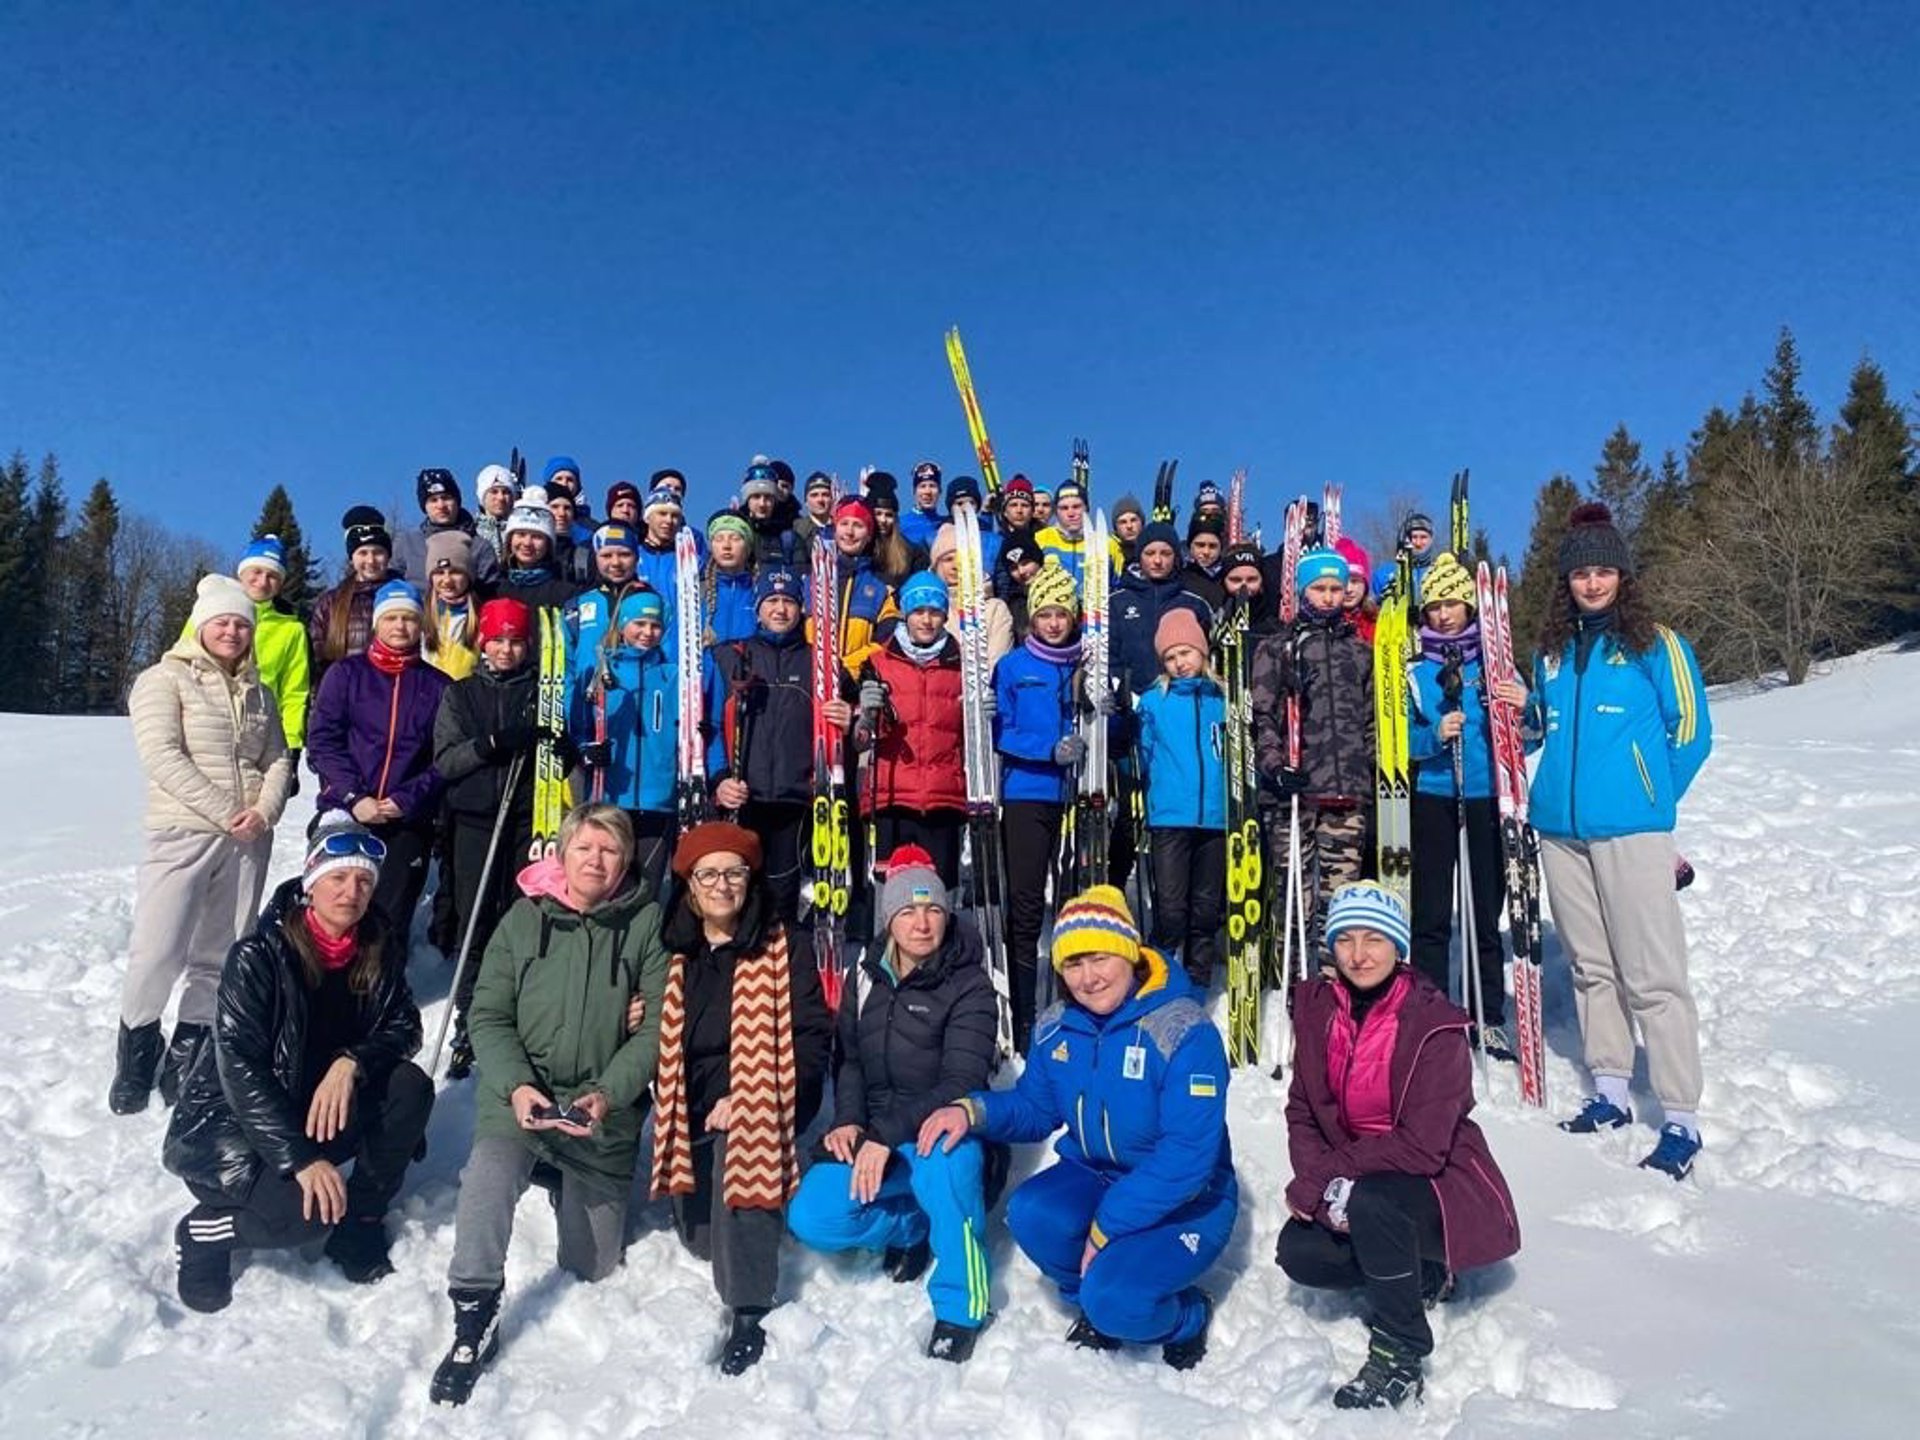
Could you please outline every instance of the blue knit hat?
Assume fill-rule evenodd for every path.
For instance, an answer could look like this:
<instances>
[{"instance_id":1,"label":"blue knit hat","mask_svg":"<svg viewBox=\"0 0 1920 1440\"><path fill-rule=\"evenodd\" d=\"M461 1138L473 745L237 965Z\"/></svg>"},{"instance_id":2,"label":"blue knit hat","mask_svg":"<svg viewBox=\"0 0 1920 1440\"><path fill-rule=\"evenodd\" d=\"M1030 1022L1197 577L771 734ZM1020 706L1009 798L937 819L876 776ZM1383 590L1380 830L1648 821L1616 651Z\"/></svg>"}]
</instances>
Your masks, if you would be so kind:
<instances>
[{"instance_id":1,"label":"blue knit hat","mask_svg":"<svg viewBox=\"0 0 1920 1440\"><path fill-rule=\"evenodd\" d=\"M1174 525L1169 522L1155 521L1144 527L1139 538L1139 549L1143 550L1149 545L1157 543L1165 544L1172 549L1177 557L1181 549L1180 538Z\"/></svg>"},{"instance_id":2,"label":"blue knit hat","mask_svg":"<svg viewBox=\"0 0 1920 1440\"><path fill-rule=\"evenodd\" d=\"M411 583L403 579L394 579L380 586L375 593L372 617L376 623L385 612L408 611L419 617L424 609L420 591Z\"/></svg>"},{"instance_id":3,"label":"blue knit hat","mask_svg":"<svg viewBox=\"0 0 1920 1440\"><path fill-rule=\"evenodd\" d=\"M285 572L285 552L279 537L269 534L256 539L246 547L236 566L236 574L250 567L265 568L284 578Z\"/></svg>"},{"instance_id":4,"label":"blue knit hat","mask_svg":"<svg viewBox=\"0 0 1920 1440\"><path fill-rule=\"evenodd\" d=\"M936 609L944 614L949 610L950 602L947 587L938 576L929 571L922 571L909 578L900 589L900 605L902 613L909 615L920 609Z\"/></svg>"},{"instance_id":5,"label":"blue knit hat","mask_svg":"<svg viewBox=\"0 0 1920 1440\"><path fill-rule=\"evenodd\" d=\"M1225 505L1225 498L1221 489L1217 482L1210 480L1204 480L1200 484L1196 493L1195 507Z\"/></svg>"},{"instance_id":6,"label":"blue knit hat","mask_svg":"<svg viewBox=\"0 0 1920 1440\"><path fill-rule=\"evenodd\" d=\"M754 598L756 608L766 599L778 596L789 598L804 605L804 592L800 576L792 569L776 566L762 570L755 581Z\"/></svg>"},{"instance_id":7,"label":"blue knit hat","mask_svg":"<svg viewBox=\"0 0 1920 1440\"><path fill-rule=\"evenodd\" d=\"M650 619L664 624L665 614L664 600L660 593L649 587L632 589L622 598L616 613L616 628L620 629L630 622Z\"/></svg>"},{"instance_id":8,"label":"blue knit hat","mask_svg":"<svg viewBox=\"0 0 1920 1440\"><path fill-rule=\"evenodd\" d=\"M1299 556L1296 572L1296 587L1302 594L1309 586L1321 580L1332 579L1345 586L1349 580L1350 568L1345 557L1335 550L1324 548L1314 548Z\"/></svg>"},{"instance_id":9,"label":"blue knit hat","mask_svg":"<svg viewBox=\"0 0 1920 1440\"><path fill-rule=\"evenodd\" d=\"M1397 895L1373 882L1364 881L1343 885L1336 890L1329 904L1325 924L1325 935L1329 946L1344 930L1364 928L1382 934L1392 941L1400 958L1404 960L1410 953L1410 930L1406 912Z\"/></svg>"},{"instance_id":10,"label":"blue knit hat","mask_svg":"<svg viewBox=\"0 0 1920 1440\"><path fill-rule=\"evenodd\" d=\"M573 457L565 455L555 455L547 460L543 470L542 479L543 487L549 484L555 476L564 471L574 475L576 482L582 477L578 462Z\"/></svg>"},{"instance_id":11,"label":"blue knit hat","mask_svg":"<svg viewBox=\"0 0 1920 1440\"><path fill-rule=\"evenodd\" d=\"M593 548L596 553L612 548L624 549L637 554L639 546L638 538L631 526L620 522L606 522L593 533Z\"/></svg>"},{"instance_id":12,"label":"blue knit hat","mask_svg":"<svg viewBox=\"0 0 1920 1440\"><path fill-rule=\"evenodd\" d=\"M683 503L680 493L668 486L656 486L647 496L643 509L643 514L649 514L657 509L668 509L677 513L683 511Z\"/></svg>"}]
</instances>

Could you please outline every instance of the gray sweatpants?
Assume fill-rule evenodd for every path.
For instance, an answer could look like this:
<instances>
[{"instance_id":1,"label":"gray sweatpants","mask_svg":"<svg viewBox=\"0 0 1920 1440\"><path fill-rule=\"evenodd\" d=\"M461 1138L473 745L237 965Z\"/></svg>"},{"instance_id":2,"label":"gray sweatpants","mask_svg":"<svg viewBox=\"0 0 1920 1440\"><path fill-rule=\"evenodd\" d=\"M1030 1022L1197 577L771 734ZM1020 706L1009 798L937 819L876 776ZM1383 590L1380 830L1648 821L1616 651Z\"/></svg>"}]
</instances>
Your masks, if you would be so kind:
<instances>
[{"instance_id":1,"label":"gray sweatpants","mask_svg":"<svg viewBox=\"0 0 1920 1440\"><path fill-rule=\"evenodd\" d=\"M137 870L135 903L121 1013L122 1020L131 1029L160 1019L176 982L186 975L177 1019L182 1023L210 1026L214 1022L218 985L225 958L234 941L252 930L257 920L272 843L271 833L246 844L226 835L171 829L148 830L147 851Z\"/></svg>"},{"instance_id":2,"label":"gray sweatpants","mask_svg":"<svg viewBox=\"0 0 1920 1440\"><path fill-rule=\"evenodd\" d=\"M504 1286L504 1268L517 1205L528 1185L538 1157L532 1147L511 1136L476 1136L460 1181L454 1249L448 1272L451 1289L496 1289ZM558 1265L585 1281L597 1281L611 1274L621 1262L630 1185L597 1184L563 1168L558 1207Z\"/></svg>"},{"instance_id":3,"label":"gray sweatpants","mask_svg":"<svg viewBox=\"0 0 1920 1440\"><path fill-rule=\"evenodd\" d=\"M1635 1022L1647 1052L1650 1083L1663 1108L1690 1113L1698 1109L1702 1086L1697 1010L1688 985L1684 926L1674 886L1674 845L1671 833L1656 832L1585 842L1541 836L1541 862L1554 924L1570 958L1587 1067L1595 1075L1630 1077L1634 1068Z\"/></svg>"}]
</instances>

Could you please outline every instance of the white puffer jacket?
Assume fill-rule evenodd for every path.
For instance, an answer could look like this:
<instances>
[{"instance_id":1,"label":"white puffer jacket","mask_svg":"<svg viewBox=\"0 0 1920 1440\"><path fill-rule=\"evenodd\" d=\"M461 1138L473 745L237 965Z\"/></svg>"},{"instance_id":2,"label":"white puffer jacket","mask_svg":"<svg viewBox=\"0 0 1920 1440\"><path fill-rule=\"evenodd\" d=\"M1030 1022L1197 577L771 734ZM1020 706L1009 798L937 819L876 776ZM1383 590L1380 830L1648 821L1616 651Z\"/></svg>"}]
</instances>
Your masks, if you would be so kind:
<instances>
[{"instance_id":1,"label":"white puffer jacket","mask_svg":"<svg viewBox=\"0 0 1920 1440\"><path fill-rule=\"evenodd\" d=\"M251 657L230 677L193 638L187 636L136 679L128 699L135 744L148 777L146 827L226 834L231 818L243 808L255 809L270 828L277 823L287 799L292 770L275 699L261 683Z\"/></svg>"}]
</instances>

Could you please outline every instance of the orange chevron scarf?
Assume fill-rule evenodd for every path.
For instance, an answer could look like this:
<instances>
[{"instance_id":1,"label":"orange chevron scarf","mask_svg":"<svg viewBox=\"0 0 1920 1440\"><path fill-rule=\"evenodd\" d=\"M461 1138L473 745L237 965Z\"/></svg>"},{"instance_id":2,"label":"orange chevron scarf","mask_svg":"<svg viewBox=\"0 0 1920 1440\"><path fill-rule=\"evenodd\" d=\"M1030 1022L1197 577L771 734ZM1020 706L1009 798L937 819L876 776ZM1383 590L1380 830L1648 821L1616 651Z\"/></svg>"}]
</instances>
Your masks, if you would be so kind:
<instances>
[{"instance_id":1,"label":"orange chevron scarf","mask_svg":"<svg viewBox=\"0 0 1920 1440\"><path fill-rule=\"evenodd\" d=\"M732 982L729 1039L729 1079L731 1107L721 1191L726 1204L735 1209L779 1210L798 1187L800 1173L795 1132L796 1077L791 1026L791 981L785 928L776 923L762 949L736 958ZM650 1187L652 1198L691 1194L696 1189L686 1087L684 1045L686 955L673 955L661 1011L660 1052L656 1085L655 1132Z\"/></svg>"}]
</instances>

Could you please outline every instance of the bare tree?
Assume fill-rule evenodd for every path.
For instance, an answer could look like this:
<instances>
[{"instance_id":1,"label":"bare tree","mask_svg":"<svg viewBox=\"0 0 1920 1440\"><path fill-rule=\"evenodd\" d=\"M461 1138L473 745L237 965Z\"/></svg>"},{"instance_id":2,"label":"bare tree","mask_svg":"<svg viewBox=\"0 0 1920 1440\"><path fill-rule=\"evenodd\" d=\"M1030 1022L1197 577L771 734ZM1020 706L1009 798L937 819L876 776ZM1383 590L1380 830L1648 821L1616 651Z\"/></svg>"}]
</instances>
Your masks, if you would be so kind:
<instances>
[{"instance_id":1,"label":"bare tree","mask_svg":"<svg viewBox=\"0 0 1920 1440\"><path fill-rule=\"evenodd\" d=\"M1377 567L1394 556L1400 541L1400 529L1407 515L1416 511L1434 516L1436 541L1443 541L1446 535L1444 518L1415 491L1402 488L1387 492L1383 498L1360 511L1357 522L1345 527L1365 547L1372 563Z\"/></svg>"}]
</instances>

